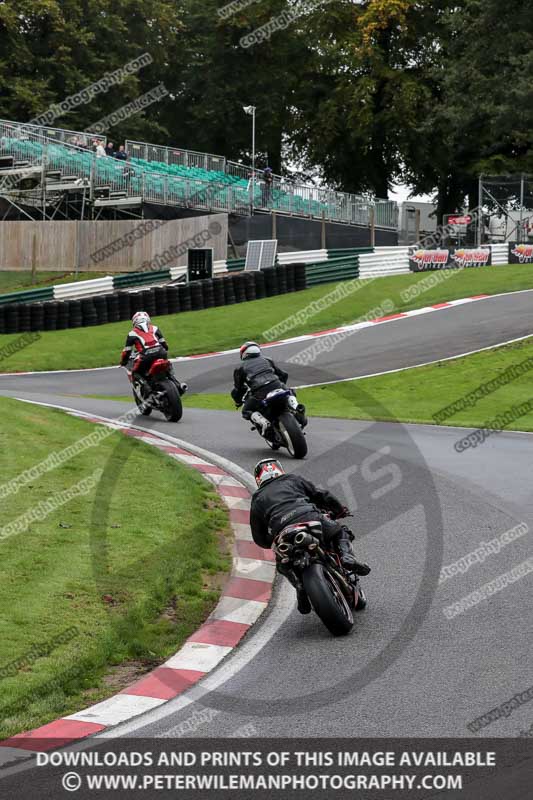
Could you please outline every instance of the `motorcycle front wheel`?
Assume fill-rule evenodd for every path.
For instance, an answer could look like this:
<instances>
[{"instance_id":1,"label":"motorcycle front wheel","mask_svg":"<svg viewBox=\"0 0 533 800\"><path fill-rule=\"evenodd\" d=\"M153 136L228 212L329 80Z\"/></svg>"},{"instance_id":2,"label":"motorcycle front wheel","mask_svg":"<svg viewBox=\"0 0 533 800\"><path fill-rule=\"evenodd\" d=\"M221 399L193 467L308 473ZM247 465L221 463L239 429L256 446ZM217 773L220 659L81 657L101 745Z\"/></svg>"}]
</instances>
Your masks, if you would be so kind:
<instances>
[{"instance_id":1,"label":"motorcycle front wheel","mask_svg":"<svg viewBox=\"0 0 533 800\"><path fill-rule=\"evenodd\" d=\"M300 459L304 458L308 451L306 439L298 423L293 415L289 412L285 412L279 416L278 424L280 433L285 441L288 452L293 458Z\"/></svg>"},{"instance_id":2,"label":"motorcycle front wheel","mask_svg":"<svg viewBox=\"0 0 533 800\"><path fill-rule=\"evenodd\" d=\"M314 610L329 631L335 636L340 636L348 634L354 625L353 615L348 603L340 587L335 579L322 563L311 563L302 574L303 585Z\"/></svg>"},{"instance_id":3,"label":"motorcycle front wheel","mask_svg":"<svg viewBox=\"0 0 533 800\"><path fill-rule=\"evenodd\" d=\"M141 414L145 416L149 416L152 411L152 407L147 405L147 404L139 399L135 391L133 391L133 396L138 409Z\"/></svg>"}]
</instances>

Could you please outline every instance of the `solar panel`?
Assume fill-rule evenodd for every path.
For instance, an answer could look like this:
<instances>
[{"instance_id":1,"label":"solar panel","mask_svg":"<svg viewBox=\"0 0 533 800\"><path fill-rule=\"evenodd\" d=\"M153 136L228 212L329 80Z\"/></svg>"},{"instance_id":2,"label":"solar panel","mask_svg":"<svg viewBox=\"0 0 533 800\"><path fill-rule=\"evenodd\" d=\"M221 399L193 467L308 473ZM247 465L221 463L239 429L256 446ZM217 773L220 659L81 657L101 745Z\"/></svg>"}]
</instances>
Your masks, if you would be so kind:
<instances>
[{"instance_id":1,"label":"solar panel","mask_svg":"<svg viewBox=\"0 0 533 800\"><path fill-rule=\"evenodd\" d=\"M245 270L251 271L263 269L275 265L277 252L277 240L252 240L248 242L246 255Z\"/></svg>"}]
</instances>

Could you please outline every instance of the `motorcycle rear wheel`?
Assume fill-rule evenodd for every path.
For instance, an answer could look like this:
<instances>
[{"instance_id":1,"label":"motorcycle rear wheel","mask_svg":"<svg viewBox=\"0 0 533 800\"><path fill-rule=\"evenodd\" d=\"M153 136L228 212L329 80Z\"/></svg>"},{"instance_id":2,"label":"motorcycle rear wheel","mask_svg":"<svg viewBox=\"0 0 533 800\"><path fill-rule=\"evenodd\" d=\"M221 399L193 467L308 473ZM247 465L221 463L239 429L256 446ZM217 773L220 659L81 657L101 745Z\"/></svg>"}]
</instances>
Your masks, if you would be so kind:
<instances>
[{"instance_id":1,"label":"motorcycle rear wheel","mask_svg":"<svg viewBox=\"0 0 533 800\"><path fill-rule=\"evenodd\" d=\"M180 395L175 383L168 379L159 382L161 389L165 394L165 398L162 410L167 421L174 422L178 422L181 418L183 414L183 408Z\"/></svg>"},{"instance_id":2,"label":"motorcycle rear wheel","mask_svg":"<svg viewBox=\"0 0 533 800\"><path fill-rule=\"evenodd\" d=\"M352 612L345 597L335 579L322 563L312 563L302 574L303 584L314 610L329 631L335 636L347 635L352 629L354 622Z\"/></svg>"},{"instance_id":3,"label":"motorcycle rear wheel","mask_svg":"<svg viewBox=\"0 0 533 800\"><path fill-rule=\"evenodd\" d=\"M298 423L293 415L289 412L285 412L279 416L278 424L280 432L286 444L289 454L296 459L301 459L305 457L308 451L306 439Z\"/></svg>"}]
</instances>

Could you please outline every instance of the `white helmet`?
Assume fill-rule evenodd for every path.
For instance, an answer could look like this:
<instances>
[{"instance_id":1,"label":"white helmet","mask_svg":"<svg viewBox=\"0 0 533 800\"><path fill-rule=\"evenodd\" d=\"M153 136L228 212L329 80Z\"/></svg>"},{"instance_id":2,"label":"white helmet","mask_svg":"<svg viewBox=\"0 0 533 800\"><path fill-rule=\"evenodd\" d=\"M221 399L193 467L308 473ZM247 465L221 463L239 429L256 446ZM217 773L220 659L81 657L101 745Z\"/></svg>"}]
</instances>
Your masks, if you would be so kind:
<instances>
[{"instance_id":1,"label":"white helmet","mask_svg":"<svg viewBox=\"0 0 533 800\"><path fill-rule=\"evenodd\" d=\"M240 359L244 360L249 357L255 357L261 355L261 350L257 343L250 341L248 341L241 346L240 351Z\"/></svg>"},{"instance_id":2,"label":"white helmet","mask_svg":"<svg viewBox=\"0 0 533 800\"><path fill-rule=\"evenodd\" d=\"M254 476L256 483L259 488L269 481L283 476L285 473L283 466L277 459L268 458L262 460L257 463L254 469Z\"/></svg>"},{"instance_id":3,"label":"white helmet","mask_svg":"<svg viewBox=\"0 0 533 800\"><path fill-rule=\"evenodd\" d=\"M134 328L139 328L145 332L148 332L149 327L151 323L151 319L147 312L141 311L137 311L134 315L132 319L132 324Z\"/></svg>"}]
</instances>

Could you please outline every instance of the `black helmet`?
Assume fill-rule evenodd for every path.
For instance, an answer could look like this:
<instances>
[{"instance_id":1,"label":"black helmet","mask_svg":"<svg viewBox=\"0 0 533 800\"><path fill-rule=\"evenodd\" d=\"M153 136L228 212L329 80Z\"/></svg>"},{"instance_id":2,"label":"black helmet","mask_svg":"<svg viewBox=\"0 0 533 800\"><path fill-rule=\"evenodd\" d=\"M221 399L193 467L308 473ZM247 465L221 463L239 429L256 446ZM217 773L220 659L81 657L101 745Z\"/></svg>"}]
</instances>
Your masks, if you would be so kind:
<instances>
[{"instance_id":1,"label":"black helmet","mask_svg":"<svg viewBox=\"0 0 533 800\"><path fill-rule=\"evenodd\" d=\"M273 479L280 477L286 473L282 465L278 460L269 458L259 461L254 468L254 476L258 489L267 482Z\"/></svg>"}]
</instances>

